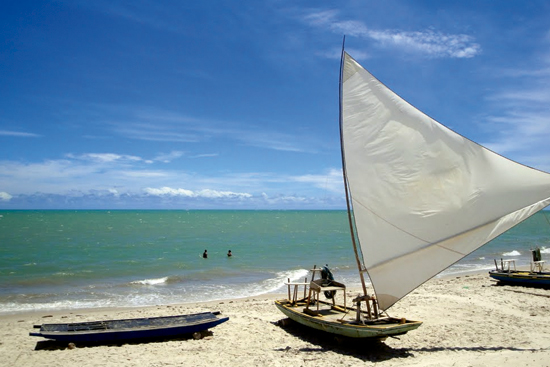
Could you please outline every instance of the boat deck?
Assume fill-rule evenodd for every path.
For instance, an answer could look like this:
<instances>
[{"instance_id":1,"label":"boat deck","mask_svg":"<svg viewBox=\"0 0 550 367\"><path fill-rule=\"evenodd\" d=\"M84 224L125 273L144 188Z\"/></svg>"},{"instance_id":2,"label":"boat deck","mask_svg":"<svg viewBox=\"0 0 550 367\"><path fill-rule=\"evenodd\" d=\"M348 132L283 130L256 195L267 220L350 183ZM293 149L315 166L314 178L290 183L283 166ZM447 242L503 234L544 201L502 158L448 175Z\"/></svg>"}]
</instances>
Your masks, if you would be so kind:
<instances>
[{"instance_id":1,"label":"boat deck","mask_svg":"<svg viewBox=\"0 0 550 367\"><path fill-rule=\"evenodd\" d=\"M285 300L279 302L287 302L286 307L295 308L313 317L321 318L327 321L336 321L343 324L358 325L376 325L381 326L391 324L403 324L405 319L387 317L370 320L367 317L367 313L363 311L361 312L362 316L362 322L358 324L356 315L357 309L349 307L345 308L342 306L332 306L329 302L319 301L320 307L318 311L314 308L306 309L307 303L305 300L294 303L290 303Z\"/></svg>"}]
</instances>

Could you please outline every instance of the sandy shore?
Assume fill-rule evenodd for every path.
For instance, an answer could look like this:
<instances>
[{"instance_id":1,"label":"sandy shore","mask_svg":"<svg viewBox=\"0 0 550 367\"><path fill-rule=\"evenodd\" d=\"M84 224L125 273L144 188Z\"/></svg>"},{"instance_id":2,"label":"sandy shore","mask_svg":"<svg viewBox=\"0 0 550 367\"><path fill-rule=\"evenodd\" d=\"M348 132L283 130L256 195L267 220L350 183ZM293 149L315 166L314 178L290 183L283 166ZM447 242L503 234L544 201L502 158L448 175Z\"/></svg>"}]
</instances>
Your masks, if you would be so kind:
<instances>
[{"instance_id":1,"label":"sandy shore","mask_svg":"<svg viewBox=\"0 0 550 367\"><path fill-rule=\"evenodd\" d=\"M277 323L285 317L273 304L273 299L287 296L262 296L246 299L173 306L161 306L142 309L124 309L80 310L20 314L0 317L0 366L259 366L340 366L370 365L374 363L378 366L476 366L507 365L550 366L550 290L505 286L496 286L485 273L474 275L431 280L401 301L390 310L390 315L424 321L420 328L396 339L388 339L384 342L359 342L343 344L333 338L292 323L283 327ZM34 324L173 315L216 310L230 317L229 321L212 329L212 335L201 340L187 339L105 346L78 347L71 349L46 342L41 338L29 336Z\"/></svg>"}]
</instances>

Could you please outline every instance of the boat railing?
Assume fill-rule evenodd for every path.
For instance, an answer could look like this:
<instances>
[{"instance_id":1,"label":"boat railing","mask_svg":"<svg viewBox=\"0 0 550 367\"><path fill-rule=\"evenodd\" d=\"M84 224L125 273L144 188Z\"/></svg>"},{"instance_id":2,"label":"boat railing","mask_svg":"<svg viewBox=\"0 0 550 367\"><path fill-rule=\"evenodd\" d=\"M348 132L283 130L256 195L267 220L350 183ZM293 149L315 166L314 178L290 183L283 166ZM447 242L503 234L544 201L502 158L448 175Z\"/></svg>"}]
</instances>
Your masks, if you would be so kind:
<instances>
[{"instance_id":1,"label":"boat railing","mask_svg":"<svg viewBox=\"0 0 550 367\"><path fill-rule=\"evenodd\" d=\"M515 259L510 259L506 260L500 259L500 269L496 260L496 259L494 260L496 268L496 271L506 272L508 273L512 271L516 271L516 266ZM513 270L512 269L513 266Z\"/></svg>"},{"instance_id":2,"label":"boat railing","mask_svg":"<svg viewBox=\"0 0 550 367\"><path fill-rule=\"evenodd\" d=\"M307 287L309 284L307 281L307 276L304 281L305 282L291 282L289 277L288 281L283 284L287 285L288 291L288 301L294 304L298 302L298 298L299 288L301 286L303 286L303 299L307 298L306 297ZM292 288L292 297L291 294L291 286Z\"/></svg>"},{"instance_id":3,"label":"boat railing","mask_svg":"<svg viewBox=\"0 0 550 367\"><path fill-rule=\"evenodd\" d=\"M291 282L290 278L287 278L287 282L283 283L287 285L288 297L288 301L293 304L295 304L300 300L298 299L299 287L302 286L303 288L303 296L302 300L306 300L306 295L310 282L309 283L306 276L303 282ZM316 272L321 272L322 268L317 268L315 264L312 270L311 268L312 275L311 282L315 279ZM290 293L292 288L292 294Z\"/></svg>"},{"instance_id":4,"label":"boat railing","mask_svg":"<svg viewBox=\"0 0 550 367\"><path fill-rule=\"evenodd\" d=\"M495 258L495 264L497 272L509 273L517 271L516 266L516 260L514 259L503 260L502 258L500 261L500 268ZM544 268L545 260L533 260L530 264L530 273L540 273L544 272Z\"/></svg>"},{"instance_id":5,"label":"boat railing","mask_svg":"<svg viewBox=\"0 0 550 367\"><path fill-rule=\"evenodd\" d=\"M544 272L544 265L545 261L543 260L539 261L535 261L531 262L531 272L535 272L539 273Z\"/></svg>"},{"instance_id":6,"label":"boat railing","mask_svg":"<svg viewBox=\"0 0 550 367\"><path fill-rule=\"evenodd\" d=\"M318 309L320 303L319 297L320 293L324 293L327 297L332 299L333 307L347 309L346 292L346 286L332 279L316 278L316 274L320 272L323 277L324 268L315 266L309 271L312 273L310 282L306 276L303 282L292 282L289 277L284 284L287 285L288 298L288 302L295 305L300 302L306 302L306 310L309 310L309 306L312 304L317 304ZM344 303L343 308L336 305L334 296L337 291L343 291L343 299ZM299 290L303 286L303 293ZM303 294L302 298L299 297Z\"/></svg>"}]
</instances>

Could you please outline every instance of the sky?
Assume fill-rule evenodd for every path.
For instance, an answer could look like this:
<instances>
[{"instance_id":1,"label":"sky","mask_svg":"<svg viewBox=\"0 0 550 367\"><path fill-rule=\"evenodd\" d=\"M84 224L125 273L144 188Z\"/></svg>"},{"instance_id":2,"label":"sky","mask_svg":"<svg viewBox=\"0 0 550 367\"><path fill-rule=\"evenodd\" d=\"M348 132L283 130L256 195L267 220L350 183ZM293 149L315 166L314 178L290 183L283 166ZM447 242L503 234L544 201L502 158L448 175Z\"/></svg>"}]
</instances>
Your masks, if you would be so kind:
<instances>
[{"instance_id":1,"label":"sky","mask_svg":"<svg viewBox=\"0 0 550 367\"><path fill-rule=\"evenodd\" d=\"M515 161L550 172L550 3L543 1L463 1L283 0L125 1L113 0L35 1L2 1L0 8L0 209L345 209L339 140L338 113L338 86L341 46L346 35L346 51L391 89L420 110L460 134Z\"/></svg>"}]
</instances>

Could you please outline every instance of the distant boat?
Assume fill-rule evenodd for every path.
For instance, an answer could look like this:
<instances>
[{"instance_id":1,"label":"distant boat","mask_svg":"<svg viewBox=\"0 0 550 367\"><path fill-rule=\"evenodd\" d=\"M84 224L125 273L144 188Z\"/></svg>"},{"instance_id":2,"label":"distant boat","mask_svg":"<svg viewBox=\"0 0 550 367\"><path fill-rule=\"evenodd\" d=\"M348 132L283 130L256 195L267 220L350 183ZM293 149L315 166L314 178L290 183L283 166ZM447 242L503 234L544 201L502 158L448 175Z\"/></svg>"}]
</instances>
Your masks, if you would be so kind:
<instances>
[{"instance_id":1,"label":"distant boat","mask_svg":"<svg viewBox=\"0 0 550 367\"><path fill-rule=\"evenodd\" d=\"M340 71L340 129L343 171L351 237L363 293L353 300L355 306L341 305L319 301L319 294L327 292L346 292L345 285L321 278L307 283L288 283L289 298L274 303L289 318L307 326L339 335L361 338L383 338L406 333L419 327L422 322L388 316L386 311L399 300L428 280L483 245L550 204L550 174L515 163L461 136L419 111L386 87L343 50ZM290 289L301 285L310 289L300 300L296 291L291 295ZM373 295L367 292L365 272L371 280L374 290ZM367 310L360 310L363 302Z\"/></svg>"},{"instance_id":2,"label":"distant boat","mask_svg":"<svg viewBox=\"0 0 550 367\"><path fill-rule=\"evenodd\" d=\"M162 317L143 318L97 321L77 323L47 324L34 326L41 331L37 333L30 333L30 335L55 340L59 342L90 343L123 342L146 339L172 338L205 331L227 321L228 317L219 317L220 312L207 312L202 313Z\"/></svg>"},{"instance_id":3,"label":"distant boat","mask_svg":"<svg viewBox=\"0 0 550 367\"><path fill-rule=\"evenodd\" d=\"M536 249L532 251L533 258L531 263L530 270L515 270L515 260L501 260L500 268L497 261L495 260L496 269L489 271L489 276L502 284L550 288L550 272L545 271L544 265L545 261L542 260L540 253L540 249Z\"/></svg>"}]
</instances>

